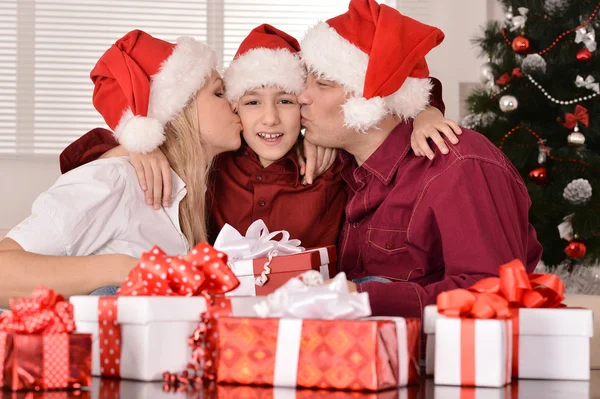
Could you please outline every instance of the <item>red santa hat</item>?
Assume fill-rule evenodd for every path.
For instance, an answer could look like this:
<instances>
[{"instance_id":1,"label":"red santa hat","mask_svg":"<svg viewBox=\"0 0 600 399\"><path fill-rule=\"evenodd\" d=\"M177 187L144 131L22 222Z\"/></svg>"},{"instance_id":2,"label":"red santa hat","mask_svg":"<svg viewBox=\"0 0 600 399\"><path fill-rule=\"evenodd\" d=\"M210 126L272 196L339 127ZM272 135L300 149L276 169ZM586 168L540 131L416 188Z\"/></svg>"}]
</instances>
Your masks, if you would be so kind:
<instances>
[{"instance_id":1,"label":"red santa hat","mask_svg":"<svg viewBox=\"0 0 600 399\"><path fill-rule=\"evenodd\" d=\"M231 101L238 100L246 91L266 86L279 87L288 93L299 94L304 87L305 79L305 69L299 57L300 46L296 39L268 24L263 24L251 31L241 44L233 60L224 74L227 98Z\"/></svg>"},{"instance_id":2,"label":"red santa hat","mask_svg":"<svg viewBox=\"0 0 600 399\"><path fill-rule=\"evenodd\" d=\"M152 151L162 144L165 139L164 128L166 123L176 118L217 67L216 54L209 46L190 37L182 37L174 44L155 38L139 29L128 33L108 49L99 60L91 72L90 76L94 84L93 103L121 144L131 152L146 153Z\"/></svg>"},{"instance_id":3,"label":"red santa hat","mask_svg":"<svg viewBox=\"0 0 600 399\"><path fill-rule=\"evenodd\" d=\"M405 119L414 117L428 105L432 84L428 78L429 72L425 57L428 52L442 42L444 35L439 29L421 23L401 14L397 10L385 5L379 5L375 0L351 0L348 11L325 22L319 23L308 31L301 43L302 48L301 55L309 70L320 75L325 79L340 82L351 96L343 106L345 125L363 132L376 125L387 115L393 114Z\"/></svg>"}]
</instances>

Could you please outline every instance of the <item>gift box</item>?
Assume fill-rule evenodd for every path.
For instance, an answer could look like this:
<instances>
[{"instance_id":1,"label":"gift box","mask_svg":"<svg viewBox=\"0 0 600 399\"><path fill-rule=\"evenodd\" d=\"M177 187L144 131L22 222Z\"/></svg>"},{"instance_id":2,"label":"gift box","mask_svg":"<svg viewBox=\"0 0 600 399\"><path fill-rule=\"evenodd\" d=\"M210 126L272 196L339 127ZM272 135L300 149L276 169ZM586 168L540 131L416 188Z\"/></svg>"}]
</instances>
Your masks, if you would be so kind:
<instances>
[{"instance_id":1,"label":"gift box","mask_svg":"<svg viewBox=\"0 0 600 399\"><path fill-rule=\"evenodd\" d=\"M227 399L231 398L240 399L278 399L282 398L297 399L418 399L418 387L393 389L380 392L373 393L353 391L340 391L286 388L277 388L258 387L227 385L216 385L214 391L208 392L204 392L203 398L210 399Z\"/></svg>"},{"instance_id":2,"label":"gift box","mask_svg":"<svg viewBox=\"0 0 600 399\"><path fill-rule=\"evenodd\" d=\"M90 334L70 334L66 333L52 334L30 334L0 333L0 350L3 354L4 361L2 373L2 382L5 389L15 390L76 389L90 385L90 375L91 339Z\"/></svg>"},{"instance_id":3,"label":"gift box","mask_svg":"<svg viewBox=\"0 0 600 399\"><path fill-rule=\"evenodd\" d=\"M593 334L593 315L591 310L573 308L537 309L518 309L517 315L513 320L513 342L515 346L513 350L513 368L512 373L515 378L526 379L586 380L590 379L590 338Z\"/></svg>"},{"instance_id":4,"label":"gift box","mask_svg":"<svg viewBox=\"0 0 600 399\"><path fill-rule=\"evenodd\" d=\"M499 278L489 278L480 281L470 288L469 292L501 296L509 307L511 320L512 350L511 378L534 379L584 380L590 379L590 338L593 334L593 314L591 310L580 308L567 308L560 304L564 297L564 286L557 276L548 274L526 274L524 267L518 260L499 267ZM438 359L437 353L439 349L436 339L428 339L439 333L437 322L445 316L439 315L435 304L425 308L424 323L428 337L426 360Z\"/></svg>"},{"instance_id":5,"label":"gift box","mask_svg":"<svg viewBox=\"0 0 600 399\"><path fill-rule=\"evenodd\" d=\"M240 287L226 294L228 296L264 296L273 292L291 279L307 271L314 270L319 271L323 280L327 280L336 275L336 250L334 245L294 254L266 257L230 262L229 265L240 282ZM270 270L263 285L258 285L257 280L265 270L266 265Z\"/></svg>"},{"instance_id":6,"label":"gift box","mask_svg":"<svg viewBox=\"0 0 600 399\"><path fill-rule=\"evenodd\" d=\"M240 287L226 294L230 296L264 296L270 294L283 285L289 280L307 271L314 270L320 272L322 279L326 280L334 277L336 273L336 246L330 246L306 250L300 246L300 240L291 239L288 231L278 231L270 232L262 220L256 220L248 229L244 237L236 229L226 223L215 240L214 248L227 254L229 258L228 264L240 282Z\"/></svg>"},{"instance_id":7,"label":"gift box","mask_svg":"<svg viewBox=\"0 0 600 399\"><path fill-rule=\"evenodd\" d=\"M227 257L207 244L202 243L195 247L186 258L180 256L170 257L156 247L142 255L139 263L130 273L128 278L119 289L118 296L107 297L89 296L74 296L69 299L73 305L78 331L92 334L92 372L94 376L116 377L146 381L162 380L164 372L177 372L184 369L189 361L192 350L188 340L201 321L201 315L207 311L207 297L211 301L210 306L218 305L219 309L211 311L231 316L250 316L255 315L252 305L261 298L243 297L227 299L220 295L237 287L239 283L226 263ZM208 292L219 296L211 297Z\"/></svg>"},{"instance_id":8,"label":"gift box","mask_svg":"<svg viewBox=\"0 0 600 399\"><path fill-rule=\"evenodd\" d=\"M73 308L63 297L44 287L40 287L33 292L31 298L10 298L11 310L0 315L0 385L5 389L15 391L35 391L55 389L77 389L91 385L91 336L87 334L74 334Z\"/></svg>"},{"instance_id":9,"label":"gift box","mask_svg":"<svg viewBox=\"0 0 600 399\"><path fill-rule=\"evenodd\" d=\"M216 379L218 383L226 383L326 389L363 390L374 391L406 385L415 381L419 374L418 360L419 356L420 320L397 318L386 320L310 320L288 319L232 318L217 318L217 337Z\"/></svg>"},{"instance_id":10,"label":"gift box","mask_svg":"<svg viewBox=\"0 0 600 399\"><path fill-rule=\"evenodd\" d=\"M590 380L590 338L593 334L593 315L591 310L578 308L538 308L528 309L514 309L516 317L512 319L512 328L511 332L513 344L511 373L514 378L574 380ZM425 323L427 336L426 359L428 375L437 358L437 346L436 331L438 331L437 320L445 317L438 313L436 305L431 305L425 308Z\"/></svg>"},{"instance_id":11,"label":"gift box","mask_svg":"<svg viewBox=\"0 0 600 399\"><path fill-rule=\"evenodd\" d=\"M430 305L425 307L423 315L423 329L425 340L425 366L426 375L430 376L434 375L435 355L435 328L437 319L442 316L438 312L436 305Z\"/></svg>"},{"instance_id":12,"label":"gift box","mask_svg":"<svg viewBox=\"0 0 600 399\"><path fill-rule=\"evenodd\" d=\"M200 315L207 310L206 300L202 297L166 297L120 296L111 298L88 296L75 296L70 299L74 306L78 332L92 333L92 376L117 376L122 378L146 381L155 381L162 380L164 371L179 371L185 368L190 359L191 351L188 340L200 322ZM257 297L236 297L228 300L232 315L251 316L255 314L251 306L261 299ZM116 324L103 320L100 312L113 312Z\"/></svg>"},{"instance_id":13,"label":"gift box","mask_svg":"<svg viewBox=\"0 0 600 399\"><path fill-rule=\"evenodd\" d=\"M511 374L510 370L512 351L511 324L511 320L495 320L464 318L439 318L436 322L435 347L435 371L434 379L436 384L449 385L488 387L501 387L511 382Z\"/></svg>"}]
</instances>

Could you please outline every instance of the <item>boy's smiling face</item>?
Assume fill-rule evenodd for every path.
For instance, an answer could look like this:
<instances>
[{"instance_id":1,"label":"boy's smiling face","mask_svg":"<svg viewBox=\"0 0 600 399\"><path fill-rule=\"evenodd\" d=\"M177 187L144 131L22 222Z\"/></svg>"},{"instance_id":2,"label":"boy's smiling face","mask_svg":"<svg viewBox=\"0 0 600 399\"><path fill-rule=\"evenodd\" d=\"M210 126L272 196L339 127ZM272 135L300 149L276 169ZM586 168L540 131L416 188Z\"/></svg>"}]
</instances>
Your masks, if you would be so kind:
<instances>
[{"instance_id":1,"label":"boy's smiling face","mask_svg":"<svg viewBox=\"0 0 600 399\"><path fill-rule=\"evenodd\" d=\"M300 108L296 95L288 93L276 87L263 87L248 91L238 100L237 107L243 127L243 136L245 141L258 156L261 164L265 167L285 156L295 144L301 129L300 120Z\"/></svg>"}]
</instances>

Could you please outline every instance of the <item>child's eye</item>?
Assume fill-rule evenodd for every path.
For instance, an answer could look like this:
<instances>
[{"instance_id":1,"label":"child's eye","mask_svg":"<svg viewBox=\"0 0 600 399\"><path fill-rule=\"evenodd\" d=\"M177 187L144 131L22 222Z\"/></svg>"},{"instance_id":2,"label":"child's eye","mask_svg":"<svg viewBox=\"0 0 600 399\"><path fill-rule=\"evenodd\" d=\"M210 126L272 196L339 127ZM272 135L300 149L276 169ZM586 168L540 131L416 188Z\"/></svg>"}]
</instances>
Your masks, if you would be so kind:
<instances>
[{"instance_id":1,"label":"child's eye","mask_svg":"<svg viewBox=\"0 0 600 399\"><path fill-rule=\"evenodd\" d=\"M217 91L215 94L216 96L220 98L223 97L224 93L221 91Z\"/></svg>"},{"instance_id":2,"label":"child's eye","mask_svg":"<svg viewBox=\"0 0 600 399\"><path fill-rule=\"evenodd\" d=\"M258 103L258 101L254 100L250 101L245 102L244 106L245 105L257 105Z\"/></svg>"},{"instance_id":3,"label":"child's eye","mask_svg":"<svg viewBox=\"0 0 600 399\"><path fill-rule=\"evenodd\" d=\"M283 104L294 104L294 102L290 100L287 100L283 99L279 101Z\"/></svg>"}]
</instances>

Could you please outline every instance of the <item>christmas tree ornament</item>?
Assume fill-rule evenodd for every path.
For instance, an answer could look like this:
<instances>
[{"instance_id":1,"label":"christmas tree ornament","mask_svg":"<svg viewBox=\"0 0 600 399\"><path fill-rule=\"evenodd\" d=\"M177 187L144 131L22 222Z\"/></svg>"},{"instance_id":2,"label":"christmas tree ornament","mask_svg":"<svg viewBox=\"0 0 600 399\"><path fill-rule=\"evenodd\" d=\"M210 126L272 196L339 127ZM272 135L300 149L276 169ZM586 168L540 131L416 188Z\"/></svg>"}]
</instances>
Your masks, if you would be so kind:
<instances>
[{"instance_id":1,"label":"christmas tree ornament","mask_svg":"<svg viewBox=\"0 0 600 399\"><path fill-rule=\"evenodd\" d=\"M529 74L536 73L545 74L547 65L546 62L542 56L538 54L528 54L524 59L521 65L521 69L524 73Z\"/></svg>"},{"instance_id":2,"label":"christmas tree ornament","mask_svg":"<svg viewBox=\"0 0 600 399\"><path fill-rule=\"evenodd\" d=\"M518 101L515 96L509 95L505 95L500 98L499 103L500 110L507 113L508 112L512 112L518 108Z\"/></svg>"},{"instance_id":3,"label":"christmas tree ornament","mask_svg":"<svg viewBox=\"0 0 600 399\"><path fill-rule=\"evenodd\" d=\"M567 246L565 249L565 253L571 258L575 259L579 259L584 257L587 251L586 245L580 241L572 240Z\"/></svg>"},{"instance_id":4,"label":"christmas tree ornament","mask_svg":"<svg viewBox=\"0 0 600 399\"><path fill-rule=\"evenodd\" d=\"M593 26L588 25L581 28L576 31L575 43L583 43L590 52L594 52L597 48L597 44L595 40L595 31Z\"/></svg>"},{"instance_id":5,"label":"christmas tree ornament","mask_svg":"<svg viewBox=\"0 0 600 399\"><path fill-rule=\"evenodd\" d=\"M461 122L461 125L469 129L474 130L481 128L485 128L490 126L494 122L497 117L495 113L489 111L484 113L479 113L469 114L465 116Z\"/></svg>"},{"instance_id":6,"label":"christmas tree ornament","mask_svg":"<svg viewBox=\"0 0 600 399\"><path fill-rule=\"evenodd\" d=\"M584 135L580 132L579 132L577 127L576 126L575 130L568 135L567 140L569 144L577 146L580 146L584 144L586 139Z\"/></svg>"},{"instance_id":7,"label":"christmas tree ornament","mask_svg":"<svg viewBox=\"0 0 600 399\"><path fill-rule=\"evenodd\" d=\"M499 77L496 81L497 84L501 85L505 85L509 83L513 78L520 78L524 76L520 68L514 68L511 73L512 74L506 73Z\"/></svg>"},{"instance_id":8,"label":"christmas tree ornament","mask_svg":"<svg viewBox=\"0 0 600 399\"><path fill-rule=\"evenodd\" d=\"M578 61L584 62L588 61L592 58L593 54L586 48L582 48L577 52L576 57Z\"/></svg>"},{"instance_id":9,"label":"christmas tree ornament","mask_svg":"<svg viewBox=\"0 0 600 399\"><path fill-rule=\"evenodd\" d=\"M505 22L507 25L510 24L512 19L514 15L513 16L513 11L512 6L509 6L505 14Z\"/></svg>"},{"instance_id":10,"label":"christmas tree ornament","mask_svg":"<svg viewBox=\"0 0 600 399\"><path fill-rule=\"evenodd\" d=\"M565 188L563 192L563 197L568 201L576 205L580 205L585 203L591 199L592 195L592 187L588 180L584 179L575 179L568 184Z\"/></svg>"},{"instance_id":11,"label":"christmas tree ornament","mask_svg":"<svg viewBox=\"0 0 600 399\"><path fill-rule=\"evenodd\" d=\"M549 182L549 178L548 173L546 167L542 166L539 167L534 169L529 173L529 177L531 181L538 185L544 185L548 183Z\"/></svg>"},{"instance_id":12,"label":"christmas tree ornament","mask_svg":"<svg viewBox=\"0 0 600 399\"><path fill-rule=\"evenodd\" d=\"M547 159L547 155L543 147L540 145L538 149L538 156L537 158L538 164L543 164L545 163Z\"/></svg>"},{"instance_id":13,"label":"christmas tree ornament","mask_svg":"<svg viewBox=\"0 0 600 399\"><path fill-rule=\"evenodd\" d=\"M573 113L565 113L565 121L562 125L570 129L576 129L578 132L578 123L582 123L584 126L589 127L589 115L587 109L581 105L577 105Z\"/></svg>"},{"instance_id":14,"label":"christmas tree ornament","mask_svg":"<svg viewBox=\"0 0 600 399\"><path fill-rule=\"evenodd\" d=\"M544 5L545 8L547 13L551 15L555 15L564 10L568 5L568 1L566 0L545 0Z\"/></svg>"},{"instance_id":15,"label":"christmas tree ornament","mask_svg":"<svg viewBox=\"0 0 600 399\"><path fill-rule=\"evenodd\" d=\"M583 77L579 75L576 78L575 85L580 88L585 87L586 89L594 91L596 94L600 94L600 84L596 82L595 81L594 77L590 75L588 75L586 79L583 79Z\"/></svg>"},{"instance_id":16,"label":"christmas tree ornament","mask_svg":"<svg viewBox=\"0 0 600 399\"><path fill-rule=\"evenodd\" d=\"M572 221L574 214L570 214L563 218L563 222L558 226L559 234L560 237L565 240L570 241L574 239L574 233L572 223Z\"/></svg>"},{"instance_id":17,"label":"christmas tree ornament","mask_svg":"<svg viewBox=\"0 0 600 399\"><path fill-rule=\"evenodd\" d=\"M500 87L495 84L493 80L490 80L485 86L488 93L493 96L499 94L501 90Z\"/></svg>"},{"instance_id":18,"label":"christmas tree ornament","mask_svg":"<svg viewBox=\"0 0 600 399\"><path fill-rule=\"evenodd\" d=\"M518 10L519 15L513 16L515 15L512 16L509 23L510 27L510 31L513 32L519 30L523 31L524 28L527 20L527 14L529 10L527 8L523 7L519 7Z\"/></svg>"},{"instance_id":19,"label":"christmas tree ornament","mask_svg":"<svg viewBox=\"0 0 600 399\"><path fill-rule=\"evenodd\" d=\"M512 45L513 50L518 53L523 53L528 51L530 46L530 42L529 41L526 37L522 36L518 36L513 40Z\"/></svg>"},{"instance_id":20,"label":"christmas tree ornament","mask_svg":"<svg viewBox=\"0 0 600 399\"><path fill-rule=\"evenodd\" d=\"M482 65L480 69L480 79L481 83L485 84L489 82L494 80L493 68L491 63L487 62Z\"/></svg>"}]
</instances>

